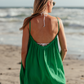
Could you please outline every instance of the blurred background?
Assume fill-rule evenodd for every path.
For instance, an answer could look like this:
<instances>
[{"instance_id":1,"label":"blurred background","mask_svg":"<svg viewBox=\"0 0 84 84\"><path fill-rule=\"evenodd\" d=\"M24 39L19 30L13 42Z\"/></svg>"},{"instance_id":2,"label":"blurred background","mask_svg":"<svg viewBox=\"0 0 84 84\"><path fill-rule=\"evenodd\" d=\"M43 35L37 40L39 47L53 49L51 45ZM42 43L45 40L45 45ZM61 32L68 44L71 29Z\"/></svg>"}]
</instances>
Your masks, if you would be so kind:
<instances>
[{"instance_id":1,"label":"blurred background","mask_svg":"<svg viewBox=\"0 0 84 84\"><path fill-rule=\"evenodd\" d=\"M58 0L58 1L56 0L52 0L56 2L56 4L53 8L51 13L48 14L51 15L55 17L60 17L62 19L64 26L65 34L66 34L68 50L67 54L72 54L80 59L83 58L84 58L84 3L83 5L84 1L82 0L62 0L64 1ZM10 0L0 0L0 44L5 44L21 46L22 44L22 31L19 31L19 28L22 26L24 18L28 17L29 16L33 13L33 6L34 0L12 0L14 1Z\"/></svg>"}]
</instances>

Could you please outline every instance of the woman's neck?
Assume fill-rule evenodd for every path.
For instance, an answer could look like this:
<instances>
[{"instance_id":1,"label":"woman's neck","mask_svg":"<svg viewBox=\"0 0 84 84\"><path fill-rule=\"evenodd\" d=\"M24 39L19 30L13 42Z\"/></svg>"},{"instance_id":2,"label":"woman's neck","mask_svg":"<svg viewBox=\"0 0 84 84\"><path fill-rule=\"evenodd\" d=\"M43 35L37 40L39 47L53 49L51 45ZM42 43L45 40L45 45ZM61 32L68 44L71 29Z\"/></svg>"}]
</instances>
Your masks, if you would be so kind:
<instances>
[{"instance_id":1,"label":"woman's neck","mask_svg":"<svg viewBox=\"0 0 84 84\"><path fill-rule=\"evenodd\" d=\"M41 15L43 14L46 15L44 14L48 15L48 13L44 11L40 13Z\"/></svg>"}]
</instances>

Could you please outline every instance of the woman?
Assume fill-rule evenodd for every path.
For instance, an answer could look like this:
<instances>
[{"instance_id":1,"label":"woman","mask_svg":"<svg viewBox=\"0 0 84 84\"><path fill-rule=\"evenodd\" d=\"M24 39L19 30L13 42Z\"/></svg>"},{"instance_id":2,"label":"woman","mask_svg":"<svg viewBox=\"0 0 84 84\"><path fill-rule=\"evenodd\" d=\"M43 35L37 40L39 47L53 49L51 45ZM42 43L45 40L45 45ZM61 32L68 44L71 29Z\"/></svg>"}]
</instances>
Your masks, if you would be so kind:
<instances>
[{"instance_id":1,"label":"woman","mask_svg":"<svg viewBox=\"0 0 84 84\"><path fill-rule=\"evenodd\" d=\"M22 59L21 61L20 78L20 84L66 84L65 74L64 72L63 63L62 63L66 55L67 51L66 39L65 36L63 24L61 19L57 17L50 16L48 13L51 13L52 9L55 4L56 3L52 1L54 0L35 0L34 3L34 10L32 15L31 16L24 19L23 27L19 29L21 30L23 29L22 45L21 58ZM58 44L58 43L57 34L58 36L61 48L61 50L59 53Z\"/></svg>"}]
</instances>

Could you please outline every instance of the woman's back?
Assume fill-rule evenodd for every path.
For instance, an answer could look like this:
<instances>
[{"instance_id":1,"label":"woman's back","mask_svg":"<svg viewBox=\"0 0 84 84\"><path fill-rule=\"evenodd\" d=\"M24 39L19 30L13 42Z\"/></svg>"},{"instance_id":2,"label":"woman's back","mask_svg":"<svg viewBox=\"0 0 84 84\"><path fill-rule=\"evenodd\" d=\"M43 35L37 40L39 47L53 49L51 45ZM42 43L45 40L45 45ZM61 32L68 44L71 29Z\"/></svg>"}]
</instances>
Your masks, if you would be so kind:
<instances>
[{"instance_id":1,"label":"woman's back","mask_svg":"<svg viewBox=\"0 0 84 84\"><path fill-rule=\"evenodd\" d=\"M44 25L43 20L43 16L38 16L32 19L31 22L31 34L34 40L38 43L49 43L54 39L58 32L58 23L57 18L49 15L46 17L45 18L45 27L43 27L43 23Z\"/></svg>"}]
</instances>

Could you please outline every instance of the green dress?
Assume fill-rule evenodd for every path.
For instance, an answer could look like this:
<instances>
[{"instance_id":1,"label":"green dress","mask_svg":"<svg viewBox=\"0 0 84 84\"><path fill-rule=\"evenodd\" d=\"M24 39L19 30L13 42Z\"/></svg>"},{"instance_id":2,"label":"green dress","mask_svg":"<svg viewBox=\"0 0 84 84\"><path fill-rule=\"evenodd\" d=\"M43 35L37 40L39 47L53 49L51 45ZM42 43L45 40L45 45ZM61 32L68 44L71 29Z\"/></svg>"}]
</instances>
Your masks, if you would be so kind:
<instances>
[{"instance_id":1,"label":"green dress","mask_svg":"<svg viewBox=\"0 0 84 84\"><path fill-rule=\"evenodd\" d=\"M57 38L58 32L57 34L53 40L48 44L44 46L42 46L38 44L37 43L33 38L30 33L31 27L31 20L29 23L29 37L28 46L28 50L25 63L25 68L24 70L22 63L22 59L21 62L20 76L19 74L20 78L20 84L66 84L65 74L62 61L58 46L58 40ZM59 21L57 17L58 23L58 31L59 33Z\"/></svg>"}]
</instances>

